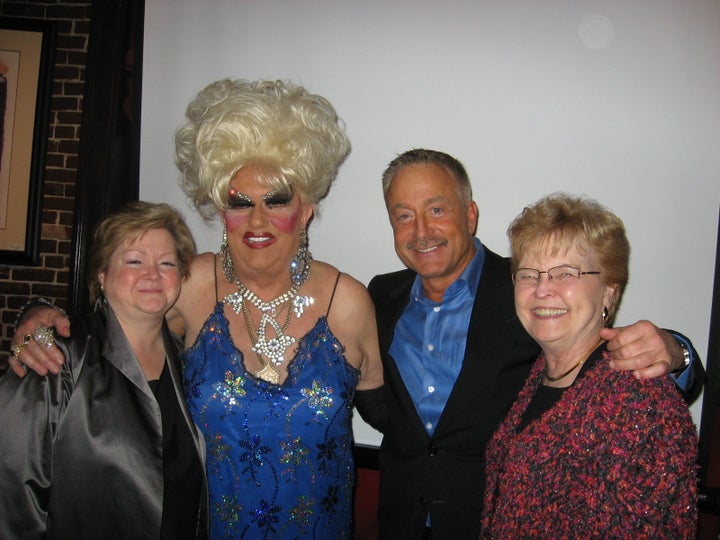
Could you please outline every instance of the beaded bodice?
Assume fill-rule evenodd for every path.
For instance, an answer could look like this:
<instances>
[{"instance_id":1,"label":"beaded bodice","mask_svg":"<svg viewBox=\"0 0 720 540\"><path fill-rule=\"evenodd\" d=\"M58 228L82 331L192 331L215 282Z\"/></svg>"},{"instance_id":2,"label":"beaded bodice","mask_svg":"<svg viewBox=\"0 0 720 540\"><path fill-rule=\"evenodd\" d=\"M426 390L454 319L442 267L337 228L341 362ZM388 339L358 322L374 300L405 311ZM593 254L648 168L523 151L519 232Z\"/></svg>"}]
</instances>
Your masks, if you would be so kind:
<instances>
[{"instance_id":1,"label":"beaded bodice","mask_svg":"<svg viewBox=\"0 0 720 540\"><path fill-rule=\"evenodd\" d=\"M282 384L275 384L256 378L245 369L243 355L233 344L221 301L205 323L195 343L184 354L184 385L190 411L206 439L212 538L350 538L353 474L351 419L353 396L360 372L346 362L343 347L331 332L325 317L320 317L314 327L298 341L297 352L287 365L288 377Z\"/></svg>"}]
</instances>

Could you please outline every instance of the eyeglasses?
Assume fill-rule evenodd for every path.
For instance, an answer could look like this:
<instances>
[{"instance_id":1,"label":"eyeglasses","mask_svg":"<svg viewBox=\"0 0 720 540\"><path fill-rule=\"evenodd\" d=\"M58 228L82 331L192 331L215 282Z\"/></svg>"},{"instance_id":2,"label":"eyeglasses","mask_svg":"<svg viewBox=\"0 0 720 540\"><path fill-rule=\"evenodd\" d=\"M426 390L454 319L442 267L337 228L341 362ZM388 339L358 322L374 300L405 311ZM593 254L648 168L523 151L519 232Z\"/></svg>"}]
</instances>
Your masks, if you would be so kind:
<instances>
[{"instance_id":1,"label":"eyeglasses","mask_svg":"<svg viewBox=\"0 0 720 540\"><path fill-rule=\"evenodd\" d=\"M575 284L579 281L581 275L599 275L600 271L582 271L577 267L566 265L552 267L546 271L540 271L536 269L528 268L520 268L512 272L512 279L515 286L519 288L534 288L539 284L542 274L548 274L548 280L557 286L571 286Z\"/></svg>"}]
</instances>

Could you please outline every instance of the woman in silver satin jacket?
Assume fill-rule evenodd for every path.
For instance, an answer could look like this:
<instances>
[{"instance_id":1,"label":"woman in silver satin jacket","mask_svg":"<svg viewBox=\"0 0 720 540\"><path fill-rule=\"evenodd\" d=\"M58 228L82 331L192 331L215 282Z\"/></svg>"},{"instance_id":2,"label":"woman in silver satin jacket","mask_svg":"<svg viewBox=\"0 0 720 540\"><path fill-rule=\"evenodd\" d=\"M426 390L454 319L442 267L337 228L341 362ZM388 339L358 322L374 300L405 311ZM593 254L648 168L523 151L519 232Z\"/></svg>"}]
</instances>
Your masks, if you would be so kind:
<instances>
[{"instance_id":1,"label":"woman in silver satin jacket","mask_svg":"<svg viewBox=\"0 0 720 540\"><path fill-rule=\"evenodd\" d=\"M96 297L93 314L72 323L72 338L57 338L66 360L59 374L41 377L31 372L21 379L9 371L0 381L0 538L117 539L198 539L207 537L207 489L204 469L205 445L185 406L177 363L182 344L169 331L163 316L175 301L195 250L192 238L180 215L168 205L136 202L105 220L96 231L93 257L90 262L91 294Z\"/></svg>"}]
</instances>

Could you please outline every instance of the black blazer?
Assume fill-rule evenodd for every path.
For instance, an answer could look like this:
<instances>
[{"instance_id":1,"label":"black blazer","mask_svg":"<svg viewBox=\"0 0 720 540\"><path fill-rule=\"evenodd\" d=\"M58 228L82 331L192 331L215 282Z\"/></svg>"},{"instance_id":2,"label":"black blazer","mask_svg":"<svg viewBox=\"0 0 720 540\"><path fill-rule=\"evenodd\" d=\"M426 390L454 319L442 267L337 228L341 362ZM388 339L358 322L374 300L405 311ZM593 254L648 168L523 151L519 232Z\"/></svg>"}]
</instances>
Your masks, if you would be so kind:
<instances>
[{"instance_id":1,"label":"black blazer","mask_svg":"<svg viewBox=\"0 0 720 540\"><path fill-rule=\"evenodd\" d=\"M380 537L390 539L418 539L422 536L427 513L431 516L433 536L436 540L477 539L484 488L484 448L517 395L539 350L538 346L524 330L515 313L509 260L486 249L483 269L469 325L465 356L461 371L432 437L427 434L398 370L395 360L388 354L396 323L408 302L415 273L407 270L375 277L368 287L376 308L381 353L384 365L385 383L390 393L389 417L380 452L381 473L379 519Z\"/></svg>"}]
</instances>

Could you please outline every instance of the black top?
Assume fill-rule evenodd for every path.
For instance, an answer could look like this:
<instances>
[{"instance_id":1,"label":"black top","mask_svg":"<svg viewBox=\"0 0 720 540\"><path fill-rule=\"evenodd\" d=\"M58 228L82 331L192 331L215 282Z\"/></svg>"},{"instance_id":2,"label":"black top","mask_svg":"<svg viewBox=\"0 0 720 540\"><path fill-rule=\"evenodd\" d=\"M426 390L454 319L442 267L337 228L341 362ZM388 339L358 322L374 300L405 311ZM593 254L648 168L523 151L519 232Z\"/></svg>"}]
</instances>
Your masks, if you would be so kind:
<instances>
[{"instance_id":1,"label":"black top","mask_svg":"<svg viewBox=\"0 0 720 540\"><path fill-rule=\"evenodd\" d=\"M522 431L529 423L538 418L545 412L551 408L559 401L567 387L551 387L540 384L536 392L524 413L520 422L517 428L518 432ZM583 364L575 380L576 381L582 377L588 369L595 365L598 354L596 349Z\"/></svg>"},{"instance_id":2,"label":"black top","mask_svg":"<svg viewBox=\"0 0 720 540\"><path fill-rule=\"evenodd\" d=\"M148 381L160 407L162 420L163 444L163 474L164 480L161 540L179 540L196 538L197 509L200 505L203 473L190 432L183 418L172 383L166 361L159 380Z\"/></svg>"}]
</instances>

